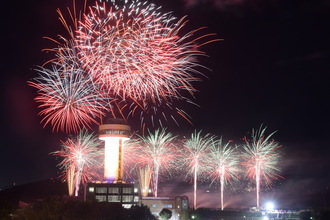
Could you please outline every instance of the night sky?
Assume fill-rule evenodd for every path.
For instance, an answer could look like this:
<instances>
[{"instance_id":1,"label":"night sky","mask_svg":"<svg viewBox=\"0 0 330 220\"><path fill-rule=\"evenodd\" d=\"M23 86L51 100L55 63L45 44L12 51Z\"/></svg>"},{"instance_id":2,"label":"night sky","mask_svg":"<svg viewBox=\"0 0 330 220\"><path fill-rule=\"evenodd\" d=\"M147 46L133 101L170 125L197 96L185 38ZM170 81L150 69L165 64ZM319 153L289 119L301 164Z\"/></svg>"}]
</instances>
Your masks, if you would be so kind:
<instances>
[{"instance_id":1,"label":"night sky","mask_svg":"<svg viewBox=\"0 0 330 220\"><path fill-rule=\"evenodd\" d=\"M312 207L329 207L330 201L329 189L330 183L329 143L330 101L329 94L330 36L329 32L330 12L330 2L325 0L301 0L297 1L279 0L159 0L154 2L158 5L162 5L164 11L172 11L176 17L188 16L187 31L206 26L207 33L217 33L217 37L225 40L206 45L202 49L208 56L199 59L202 64L213 71L202 70L207 77L195 86L199 90L194 101L199 107L181 103L182 107L192 117L193 127L183 120L179 127L169 124L168 129L179 135L188 135L195 129L215 134L240 145L242 137L248 135L252 128L257 128L264 123L269 133L276 131L274 137L282 146L283 161L281 167L284 179L277 182L268 196L281 201L282 206L303 208ZM2 3L1 32L1 110L1 119L0 188L3 188L58 176L57 161L49 153L60 149L60 141L65 134L52 133L50 127L43 128L34 99L36 91L25 83L38 75L33 69L53 57L40 50L54 46L45 36L55 38L59 34L65 34L56 12L57 7L63 10L72 4L71 0L31 1L15 1ZM230 196L240 207L243 203L237 191ZM200 201L205 206L215 205L206 197Z\"/></svg>"}]
</instances>

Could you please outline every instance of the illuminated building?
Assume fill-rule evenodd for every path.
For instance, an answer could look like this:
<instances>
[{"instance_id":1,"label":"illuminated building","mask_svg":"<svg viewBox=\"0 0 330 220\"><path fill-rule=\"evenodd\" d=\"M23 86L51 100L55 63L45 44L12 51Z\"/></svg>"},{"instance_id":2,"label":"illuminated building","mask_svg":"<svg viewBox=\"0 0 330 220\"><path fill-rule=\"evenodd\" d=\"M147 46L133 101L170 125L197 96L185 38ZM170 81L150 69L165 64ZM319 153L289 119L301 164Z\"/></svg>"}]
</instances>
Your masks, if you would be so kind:
<instances>
[{"instance_id":1,"label":"illuminated building","mask_svg":"<svg viewBox=\"0 0 330 220\"><path fill-rule=\"evenodd\" d=\"M93 183L89 183L87 187L87 200L95 200L99 202L119 203L123 205L122 206L126 208L130 208L132 205L136 205L140 204L139 202L139 198L138 187L136 184L126 183L116 183L97 182Z\"/></svg>"}]
</instances>

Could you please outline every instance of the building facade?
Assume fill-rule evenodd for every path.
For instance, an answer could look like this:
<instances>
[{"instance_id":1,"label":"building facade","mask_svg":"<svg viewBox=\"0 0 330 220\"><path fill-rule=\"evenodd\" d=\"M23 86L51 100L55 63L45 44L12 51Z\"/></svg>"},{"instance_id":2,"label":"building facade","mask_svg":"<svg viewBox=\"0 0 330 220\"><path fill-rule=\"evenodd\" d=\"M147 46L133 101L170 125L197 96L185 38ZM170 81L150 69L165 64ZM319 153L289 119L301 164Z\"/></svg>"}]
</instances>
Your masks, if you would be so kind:
<instances>
[{"instance_id":1,"label":"building facade","mask_svg":"<svg viewBox=\"0 0 330 220\"><path fill-rule=\"evenodd\" d=\"M136 184L126 183L108 183L97 182L93 183L88 183L86 190L86 199L89 200L95 200L99 202L103 202L118 203L122 204L124 208L129 208L133 205L137 205L140 204L139 197L138 187Z\"/></svg>"}]
</instances>

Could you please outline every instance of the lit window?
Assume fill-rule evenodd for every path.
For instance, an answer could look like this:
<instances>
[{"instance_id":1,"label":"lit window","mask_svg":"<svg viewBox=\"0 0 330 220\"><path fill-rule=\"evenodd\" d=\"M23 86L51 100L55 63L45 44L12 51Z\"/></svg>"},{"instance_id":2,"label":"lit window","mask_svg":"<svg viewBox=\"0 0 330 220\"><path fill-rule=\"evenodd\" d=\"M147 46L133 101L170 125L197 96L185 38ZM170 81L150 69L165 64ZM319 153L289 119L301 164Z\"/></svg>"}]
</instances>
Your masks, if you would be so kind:
<instances>
[{"instance_id":1,"label":"lit window","mask_svg":"<svg viewBox=\"0 0 330 220\"><path fill-rule=\"evenodd\" d=\"M105 202L106 200L106 196L104 195L96 195L95 199L99 202Z\"/></svg>"},{"instance_id":2,"label":"lit window","mask_svg":"<svg viewBox=\"0 0 330 220\"><path fill-rule=\"evenodd\" d=\"M109 187L108 190L109 193L119 193L119 188L117 187Z\"/></svg>"},{"instance_id":3,"label":"lit window","mask_svg":"<svg viewBox=\"0 0 330 220\"><path fill-rule=\"evenodd\" d=\"M92 193L94 192L94 187L89 187L88 191Z\"/></svg>"},{"instance_id":4,"label":"lit window","mask_svg":"<svg viewBox=\"0 0 330 220\"><path fill-rule=\"evenodd\" d=\"M134 197L134 202L138 202L139 201L139 197L137 196Z\"/></svg>"},{"instance_id":5,"label":"lit window","mask_svg":"<svg viewBox=\"0 0 330 220\"><path fill-rule=\"evenodd\" d=\"M123 195L122 198L122 202L132 202L133 198L133 196L129 195Z\"/></svg>"},{"instance_id":6,"label":"lit window","mask_svg":"<svg viewBox=\"0 0 330 220\"><path fill-rule=\"evenodd\" d=\"M96 193L107 193L107 187L96 187Z\"/></svg>"},{"instance_id":7,"label":"lit window","mask_svg":"<svg viewBox=\"0 0 330 220\"><path fill-rule=\"evenodd\" d=\"M172 204L164 204L163 207L166 208L172 208Z\"/></svg>"},{"instance_id":8,"label":"lit window","mask_svg":"<svg viewBox=\"0 0 330 220\"><path fill-rule=\"evenodd\" d=\"M112 195L108 196L108 202L120 202L120 196L116 195Z\"/></svg>"},{"instance_id":9,"label":"lit window","mask_svg":"<svg viewBox=\"0 0 330 220\"><path fill-rule=\"evenodd\" d=\"M132 193L132 188L126 187L125 187L121 190L123 190L123 193L130 194L128 193Z\"/></svg>"},{"instance_id":10,"label":"lit window","mask_svg":"<svg viewBox=\"0 0 330 220\"><path fill-rule=\"evenodd\" d=\"M152 204L149 206L153 208L157 207L157 204Z\"/></svg>"},{"instance_id":11,"label":"lit window","mask_svg":"<svg viewBox=\"0 0 330 220\"><path fill-rule=\"evenodd\" d=\"M137 193L138 192L138 188L134 188L134 193Z\"/></svg>"}]
</instances>

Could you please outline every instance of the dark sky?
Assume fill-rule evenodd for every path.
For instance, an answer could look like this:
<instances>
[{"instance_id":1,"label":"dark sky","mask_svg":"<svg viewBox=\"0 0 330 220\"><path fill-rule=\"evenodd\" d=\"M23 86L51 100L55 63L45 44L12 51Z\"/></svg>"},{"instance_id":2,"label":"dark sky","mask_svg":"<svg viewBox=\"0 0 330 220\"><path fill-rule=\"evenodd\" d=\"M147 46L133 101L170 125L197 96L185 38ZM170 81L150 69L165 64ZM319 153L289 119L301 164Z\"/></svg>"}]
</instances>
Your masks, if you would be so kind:
<instances>
[{"instance_id":1,"label":"dark sky","mask_svg":"<svg viewBox=\"0 0 330 220\"><path fill-rule=\"evenodd\" d=\"M324 207L326 203L330 204L329 189L330 184L329 143L329 84L330 46L329 42L330 2L325 0L315 1L302 0L298 1L278 0L181 0L153 1L178 17L187 15L189 31L207 25L207 32L217 33L217 37L225 40L207 45L202 48L209 56L200 58L201 63L212 70L203 72L209 78L195 85L198 90L195 101L200 107L182 105L192 117L194 127L184 123L179 127L169 127L174 132L189 134L196 128L239 142L241 138L262 124L267 126L269 132L278 131L273 137L283 145L282 150L283 154L282 173L285 179L276 184L278 192L275 196L288 206L309 207L315 205ZM58 150L63 134L53 133L49 127L43 128L39 121L37 106L34 102L35 90L27 86L26 82L37 75L32 69L49 59L50 55L40 50L51 46L50 42L41 38L45 36L54 37L65 32L57 18L56 9L73 5L69 0L56 0L40 1L34 0L2 3L1 36L2 49L1 54L1 123L0 188L8 187L15 183L20 184L57 176L58 169L54 158L48 153Z\"/></svg>"}]
</instances>

